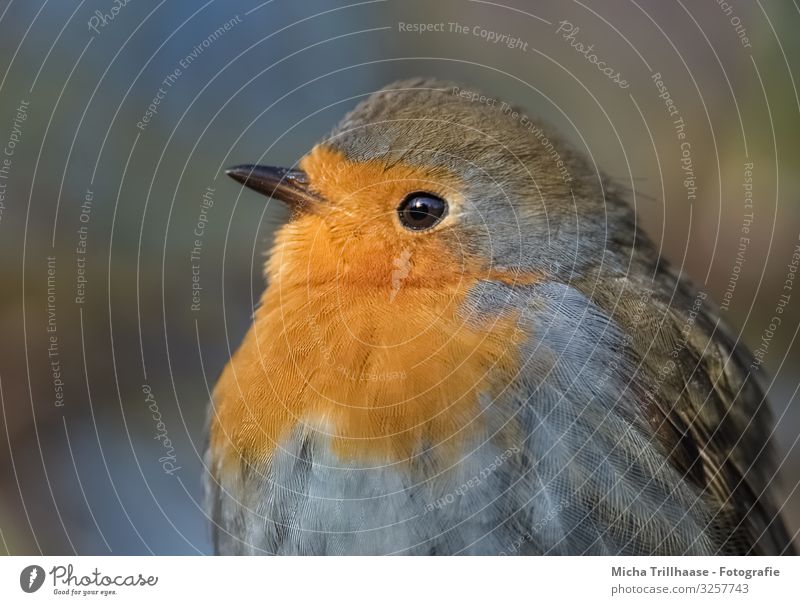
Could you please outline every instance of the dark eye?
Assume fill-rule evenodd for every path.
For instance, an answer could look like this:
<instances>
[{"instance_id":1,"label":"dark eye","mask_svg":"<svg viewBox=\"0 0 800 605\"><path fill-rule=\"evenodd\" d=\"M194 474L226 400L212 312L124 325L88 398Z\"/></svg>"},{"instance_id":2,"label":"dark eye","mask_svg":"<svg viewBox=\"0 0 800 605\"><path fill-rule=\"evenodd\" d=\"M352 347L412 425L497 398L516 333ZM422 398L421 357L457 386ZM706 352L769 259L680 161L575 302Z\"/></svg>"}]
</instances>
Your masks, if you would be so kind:
<instances>
[{"instance_id":1,"label":"dark eye","mask_svg":"<svg viewBox=\"0 0 800 605\"><path fill-rule=\"evenodd\" d=\"M398 208L398 212L400 220L404 227L411 230L421 230L430 229L441 221L446 215L448 210L448 206L446 201L432 194L424 192L415 192L407 196Z\"/></svg>"}]
</instances>

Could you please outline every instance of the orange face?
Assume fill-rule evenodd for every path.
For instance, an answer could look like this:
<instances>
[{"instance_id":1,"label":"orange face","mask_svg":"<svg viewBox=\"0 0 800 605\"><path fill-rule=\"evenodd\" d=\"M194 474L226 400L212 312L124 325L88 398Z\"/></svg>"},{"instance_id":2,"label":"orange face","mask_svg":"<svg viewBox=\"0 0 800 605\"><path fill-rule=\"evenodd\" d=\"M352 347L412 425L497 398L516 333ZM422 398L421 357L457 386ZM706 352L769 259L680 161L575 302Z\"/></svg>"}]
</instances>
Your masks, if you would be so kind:
<instances>
[{"instance_id":1,"label":"orange face","mask_svg":"<svg viewBox=\"0 0 800 605\"><path fill-rule=\"evenodd\" d=\"M322 432L341 456L383 463L408 460L423 449L455 453L463 441L482 428L479 397L488 402L501 393L516 372L520 340L526 337L515 315L498 310L492 317L470 315L462 305L470 289L481 279L515 283L536 281L537 276L495 270L469 254L458 236L462 208L461 183L450 173L400 164L389 166L379 161L353 163L328 147L318 146L300 163L323 202L295 218L280 231L267 266L268 284L250 332L222 375L214 394L217 417L212 428L212 445L238 457L265 459L294 431ZM397 207L412 191L432 193L448 201L449 211L441 222L427 231L408 231L398 218Z\"/></svg>"},{"instance_id":2,"label":"orange face","mask_svg":"<svg viewBox=\"0 0 800 605\"><path fill-rule=\"evenodd\" d=\"M287 225L280 234L268 268L269 279L290 279L309 284L343 287L390 288L394 270L403 271L403 286L438 287L445 283L456 283L463 279L464 261L453 225L458 220L459 184L452 175L401 165L387 167L377 162L354 163L346 161L342 155L326 147L318 146L299 164L308 176L312 187L325 201ZM429 231L415 232L404 229L398 218L397 207L408 194L417 191L426 191L448 200L450 212L441 223Z\"/></svg>"}]
</instances>

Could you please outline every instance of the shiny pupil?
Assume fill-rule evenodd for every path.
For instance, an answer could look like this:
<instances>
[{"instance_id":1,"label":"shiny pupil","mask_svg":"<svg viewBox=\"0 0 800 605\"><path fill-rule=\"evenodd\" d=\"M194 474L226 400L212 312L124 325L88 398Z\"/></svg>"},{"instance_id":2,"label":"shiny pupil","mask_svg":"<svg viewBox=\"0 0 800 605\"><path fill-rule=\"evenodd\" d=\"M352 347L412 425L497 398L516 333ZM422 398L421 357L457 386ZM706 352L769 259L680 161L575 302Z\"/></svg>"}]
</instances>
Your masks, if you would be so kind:
<instances>
[{"instance_id":1,"label":"shiny pupil","mask_svg":"<svg viewBox=\"0 0 800 605\"><path fill-rule=\"evenodd\" d=\"M419 192L410 194L401 204L398 211L401 222L406 228L413 230L422 230L431 228L440 222L447 212L447 203L442 199L429 193Z\"/></svg>"}]
</instances>

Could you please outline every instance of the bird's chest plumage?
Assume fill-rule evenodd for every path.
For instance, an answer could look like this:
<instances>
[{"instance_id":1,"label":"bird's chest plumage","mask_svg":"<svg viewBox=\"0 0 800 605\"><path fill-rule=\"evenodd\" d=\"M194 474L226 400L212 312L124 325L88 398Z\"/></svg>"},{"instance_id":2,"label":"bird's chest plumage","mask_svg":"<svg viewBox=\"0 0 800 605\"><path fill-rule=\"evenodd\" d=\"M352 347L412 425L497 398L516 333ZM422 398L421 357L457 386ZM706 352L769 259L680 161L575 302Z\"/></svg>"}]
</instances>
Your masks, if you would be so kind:
<instances>
[{"instance_id":1,"label":"bird's chest plumage","mask_svg":"<svg viewBox=\"0 0 800 605\"><path fill-rule=\"evenodd\" d=\"M217 515L253 548L273 552L341 552L434 551L445 543L465 549L487 531L484 517L458 522L463 512L462 492L469 490L468 500L490 504L498 488L494 467L509 460L518 436L515 423L489 408L516 371L523 332L512 313L487 318L469 315L462 306L465 293L456 288L433 291L414 287L391 290L362 290L356 294L337 292L287 292L271 288L249 334L223 374L215 391L208 464L227 495L218 505ZM452 540L430 541L456 525ZM349 295L349 304L341 305L341 295Z\"/></svg>"},{"instance_id":2,"label":"bird's chest plumage","mask_svg":"<svg viewBox=\"0 0 800 605\"><path fill-rule=\"evenodd\" d=\"M391 292L383 289L362 289L357 292L344 292L333 289L283 291L272 285L249 333L215 388L215 417L211 429L211 444L216 448L250 460L266 460L297 430L319 431L330 439L330 449L345 460L399 463L431 447L440 459L458 455L465 441L486 427L481 401L491 401L508 383L518 366L519 345L525 335L512 313L483 317L465 315L461 304L466 293L457 288L436 291L420 288L409 288Z\"/></svg>"}]
</instances>

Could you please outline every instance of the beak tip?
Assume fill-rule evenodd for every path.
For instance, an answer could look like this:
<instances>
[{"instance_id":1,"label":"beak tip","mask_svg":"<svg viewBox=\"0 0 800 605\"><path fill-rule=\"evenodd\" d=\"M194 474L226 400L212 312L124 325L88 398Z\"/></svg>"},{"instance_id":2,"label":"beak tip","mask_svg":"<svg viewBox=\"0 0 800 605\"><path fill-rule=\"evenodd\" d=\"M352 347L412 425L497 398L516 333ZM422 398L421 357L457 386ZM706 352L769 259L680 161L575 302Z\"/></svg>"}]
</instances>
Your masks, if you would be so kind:
<instances>
[{"instance_id":1,"label":"beak tip","mask_svg":"<svg viewBox=\"0 0 800 605\"><path fill-rule=\"evenodd\" d=\"M248 176L252 171L252 166L233 166L225 170L225 174L231 178L241 183L243 183L247 180Z\"/></svg>"}]
</instances>

